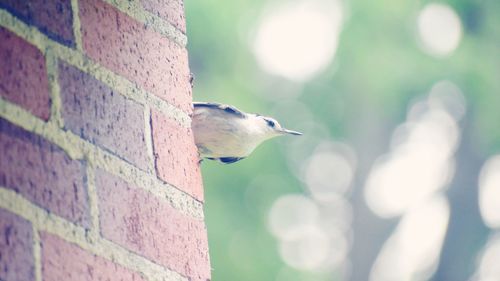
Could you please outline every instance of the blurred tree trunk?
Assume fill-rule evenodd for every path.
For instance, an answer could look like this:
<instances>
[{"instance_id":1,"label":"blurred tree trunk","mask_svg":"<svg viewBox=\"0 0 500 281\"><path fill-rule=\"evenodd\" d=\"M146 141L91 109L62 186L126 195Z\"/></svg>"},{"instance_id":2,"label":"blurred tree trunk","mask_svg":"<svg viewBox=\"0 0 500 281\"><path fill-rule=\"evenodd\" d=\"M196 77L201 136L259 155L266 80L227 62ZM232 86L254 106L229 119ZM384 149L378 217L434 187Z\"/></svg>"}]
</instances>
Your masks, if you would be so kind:
<instances>
[{"instance_id":1,"label":"blurred tree trunk","mask_svg":"<svg viewBox=\"0 0 500 281\"><path fill-rule=\"evenodd\" d=\"M455 174L447 193L450 205L451 216L441 255L440 264L432 280L438 281L447 280L459 281L466 280L474 273L477 255L484 245L488 237L489 231L484 225L479 211L478 196L478 181L480 170L484 162L479 155L477 150L480 146L476 137L471 121L468 117L464 123L464 129L462 133L463 138L456 154L456 169Z\"/></svg>"},{"instance_id":2,"label":"blurred tree trunk","mask_svg":"<svg viewBox=\"0 0 500 281\"><path fill-rule=\"evenodd\" d=\"M369 280L369 276L372 265L378 254L381 248L394 229L397 224L397 219L391 220L381 219L372 212L366 204L363 193L366 179L369 174L373 164L376 159L387 152L392 132L392 128L397 124L393 124L387 119L382 119L383 114L369 104L360 101L352 103L359 106L358 111L354 112L349 125L350 133L350 139L357 152L358 161L355 181L353 185L353 191L351 195L351 200L354 214L352 226L353 232L353 243L350 255L352 266L350 280Z\"/></svg>"},{"instance_id":3,"label":"blurred tree trunk","mask_svg":"<svg viewBox=\"0 0 500 281\"><path fill-rule=\"evenodd\" d=\"M451 280L456 281L468 280L475 270L477 254L481 250L487 239L489 231L484 225L479 212L478 197L478 176L484 160L480 158L478 150L479 144L474 134L471 121L466 118L462 133L463 138L455 155L456 163L456 171L446 194L450 204L450 220L441 255L439 266L432 280L439 281ZM365 182L372 166L377 157L386 153L392 133L390 128L396 127L387 120L381 120L381 115L372 108L366 106L359 111L351 124L351 140L358 153L358 167L351 200L354 212L353 227L353 243L350 255L352 266L352 270L349 281L368 280L372 266L380 250L399 222L399 218L389 220L380 218L373 214L366 204L363 195Z\"/></svg>"}]
</instances>

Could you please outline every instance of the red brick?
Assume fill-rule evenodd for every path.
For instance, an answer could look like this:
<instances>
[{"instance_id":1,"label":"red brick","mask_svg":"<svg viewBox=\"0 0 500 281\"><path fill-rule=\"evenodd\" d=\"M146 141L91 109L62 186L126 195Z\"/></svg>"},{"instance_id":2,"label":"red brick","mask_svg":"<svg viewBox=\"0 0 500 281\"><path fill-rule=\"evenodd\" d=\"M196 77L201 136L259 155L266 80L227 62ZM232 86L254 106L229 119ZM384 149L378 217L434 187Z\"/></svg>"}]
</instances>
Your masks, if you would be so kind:
<instances>
[{"instance_id":1,"label":"red brick","mask_svg":"<svg viewBox=\"0 0 500 281\"><path fill-rule=\"evenodd\" d=\"M186 34L186 24L184 12L184 2L181 0L141 0L143 7L148 11L160 17L169 22L174 26Z\"/></svg>"},{"instance_id":2,"label":"red brick","mask_svg":"<svg viewBox=\"0 0 500 281\"><path fill-rule=\"evenodd\" d=\"M45 1L47 0L25 0L21 1L17 0L0 0L0 8L4 8L26 23L37 27L42 32L52 39L60 42L69 46L74 46L75 44L74 36L72 27L73 23L73 18L71 4L71 0Z\"/></svg>"},{"instance_id":3,"label":"red brick","mask_svg":"<svg viewBox=\"0 0 500 281\"><path fill-rule=\"evenodd\" d=\"M190 280L207 280L210 276L210 268L208 256L208 245L205 226L202 220L195 219L181 213L166 202L160 200L148 192L133 186L116 177L101 170L96 170L96 178L101 232L104 237L157 263L190 278Z\"/></svg>"},{"instance_id":4,"label":"red brick","mask_svg":"<svg viewBox=\"0 0 500 281\"><path fill-rule=\"evenodd\" d=\"M60 62L59 67L59 81L63 106L62 114L66 128L85 139L113 152L144 170L147 168L148 155L145 148L146 146L144 136L145 126L143 106L114 91L98 80L70 65Z\"/></svg>"},{"instance_id":5,"label":"red brick","mask_svg":"<svg viewBox=\"0 0 500 281\"><path fill-rule=\"evenodd\" d=\"M7 100L24 108L34 115L48 121L50 114L50 99L48 81L44 57L40 51L32 45L22 39L4 28L0 27L0 59L1 63L0 72L0 95Z\"/></svg>"},{"instance_id":6,"label":"red brick","mask_svg":"<svg viewBox=\"0 0 500 281\"><path fill-rule=\"evenodd\" d=\"M128 269L122 266L88 252L78 246L53 235L41 231L42 251L42 277L44 281L59 281L63 280L80 281L145 281L139 274Z\"/></svg>"},{"instance_id":7,"label":"red brick","mask_svg":"<svg viewBox=\"0 0 500 281\"><path fill-rule=\"evenodd\" d=\"M33 241L32 227L30 223L22 218L7 211L0 208L0 280L7 281L30 280L34 280L34 262L33 249L32 245Z\"/></svg>"},{"instance_id":8,"label":"red brick","mask_svg":"<svg viewBox=\"0 0 500 281\"><path fill-rule=\"evenodd\" d=\"M84 166L81 162L71 159L58 147L40 137L15 126L0 118L0 150L2 154L0 158L0 185L12 190L22 195L32 202L62 217L86 227L90 226L87 195L84 184L85 170Z\"/></svg>"},{"instance_id":9,"label":"red brick","mask_svg":"<svg viewBox=\"0 0 500 281\"><path fill-rule=\"evenodd\" d=\"M159 178L173 185L191 195L197 199L203 202L203 191L202 180L198 162L199 158L191 129L182 126L176 121L163 115L159 112L152 110L152 130L154 151L155 163Z\"/></svg>"},{"instance_id":10,"label":"red brick","mask_svg":"<svg viewBox=\"0 0 500 281\"><path fill-rule=\"evenodd\" d=\"M189 72L187 50L183 48L151 29L122 13L115 8L98 0L87 0L79 2L82 37L85 52L93 59L120 75L136 83L148 91L189 113L192 111L191 104L191 89L189 81Z\"/></svg>"}]
</instances>

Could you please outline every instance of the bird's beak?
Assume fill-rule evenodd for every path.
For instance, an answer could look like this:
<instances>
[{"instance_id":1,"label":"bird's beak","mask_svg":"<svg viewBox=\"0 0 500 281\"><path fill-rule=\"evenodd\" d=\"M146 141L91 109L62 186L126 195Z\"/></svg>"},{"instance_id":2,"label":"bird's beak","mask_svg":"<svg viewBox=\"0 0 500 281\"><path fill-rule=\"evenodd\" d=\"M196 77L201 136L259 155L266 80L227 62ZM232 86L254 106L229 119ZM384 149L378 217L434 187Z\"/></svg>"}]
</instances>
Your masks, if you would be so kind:
<instances>
[{"instance_id":1,"label":"bird's beak","mask_svg":"<svg viewBox=\"0 0 500 281\"><path fill-rule=\"evenodd\" d=\"M286 129L282 129L281 131L280 129L280 133L284 134L297 135L302 135L302 133L295 131Z\"/></svg>"}]
</instances>

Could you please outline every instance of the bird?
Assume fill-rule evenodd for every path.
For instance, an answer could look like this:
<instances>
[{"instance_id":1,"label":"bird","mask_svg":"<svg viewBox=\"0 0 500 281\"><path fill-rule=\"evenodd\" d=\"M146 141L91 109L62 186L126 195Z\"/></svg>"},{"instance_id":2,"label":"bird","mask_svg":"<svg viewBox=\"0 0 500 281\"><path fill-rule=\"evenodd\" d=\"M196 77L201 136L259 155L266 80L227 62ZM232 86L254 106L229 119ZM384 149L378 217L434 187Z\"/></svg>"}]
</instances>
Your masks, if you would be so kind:
<instances>
[{"instance_id":1,"label":"bird","mask_svg":"<svg viewBox=\"0 0 500 281\"><path fill-rule=\"evenodd\" d=\"M233 106L229 105L211 102L193 102L192 129L196 146L197 146L201 161L205 159L218 161L224 164L234 163L248 157L254 150L259 145L266 140L279 136L288 135L302 135L302 133L284 128L273 118L252 113L246 113Z\"/></svg>"}]
</instances>

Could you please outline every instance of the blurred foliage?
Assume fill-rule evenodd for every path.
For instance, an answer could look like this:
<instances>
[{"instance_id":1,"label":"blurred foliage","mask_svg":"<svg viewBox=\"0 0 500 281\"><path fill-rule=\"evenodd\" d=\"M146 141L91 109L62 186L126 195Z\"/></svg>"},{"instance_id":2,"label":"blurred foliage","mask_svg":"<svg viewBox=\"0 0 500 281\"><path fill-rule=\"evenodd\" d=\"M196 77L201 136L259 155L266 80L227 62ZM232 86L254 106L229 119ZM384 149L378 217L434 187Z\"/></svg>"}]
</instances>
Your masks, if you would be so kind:
<instances>
[{"instance_id":1,"label":"blurred foliage","mask_svg":"<svg viewBox=\"0 0 500 281\"><path fill-rule=\"evenodd\" d=\"M500 65L500 1L476 0L454 0L445 2L456 10L462 21L464 34L459 46L450 57L436 58L423 52L415 35L417 13L428 1L406 1L394 0L372 1L344 1L347 12L335 58L328 68L303 85L270 75L260 69L250 49L252 36L264 7L269 1L250 0L230 1L215 0L185 1L191 71L195 74L194 99L200 101L216 101L234 105L245 111L272 115L274 108L282 101L268 97L277 93L285 98L288 91L306 105L313 115L313 119L328 127L330 136L353 144L355 149L364 151L355 145L368 142L359 140L359 130L379 130L383 141L373 145L384 145L376 151L385 151L392 128L404 120L409 102L424 95L437 80L449 79L461 88L467 100L467 117L471 126L471 137L477 142L482 157L500 151ZM248 158L233 165L224 165L204 160L202 167L205 188L206 214L213 281L235 281L275 280L279 275L281 280L336 280L335 276L325 276L292 270L281 261L276 241L267 229L267 215L273 201L283 194L304 192L304 187L289 168L283 147L288 140L274 139L263 144ZM382 128L370 128L370 123L359 119L369 110L385 124ZM298 120L297 116L289 116L280 122L289 128L300 130L293 122ZM354 186L353 197L363 188L362 180L357 179L360 184ZM357 261L351 261L355 270ZM250 189L252 183L259 187Z\"/></svg>"}]
</instances>

